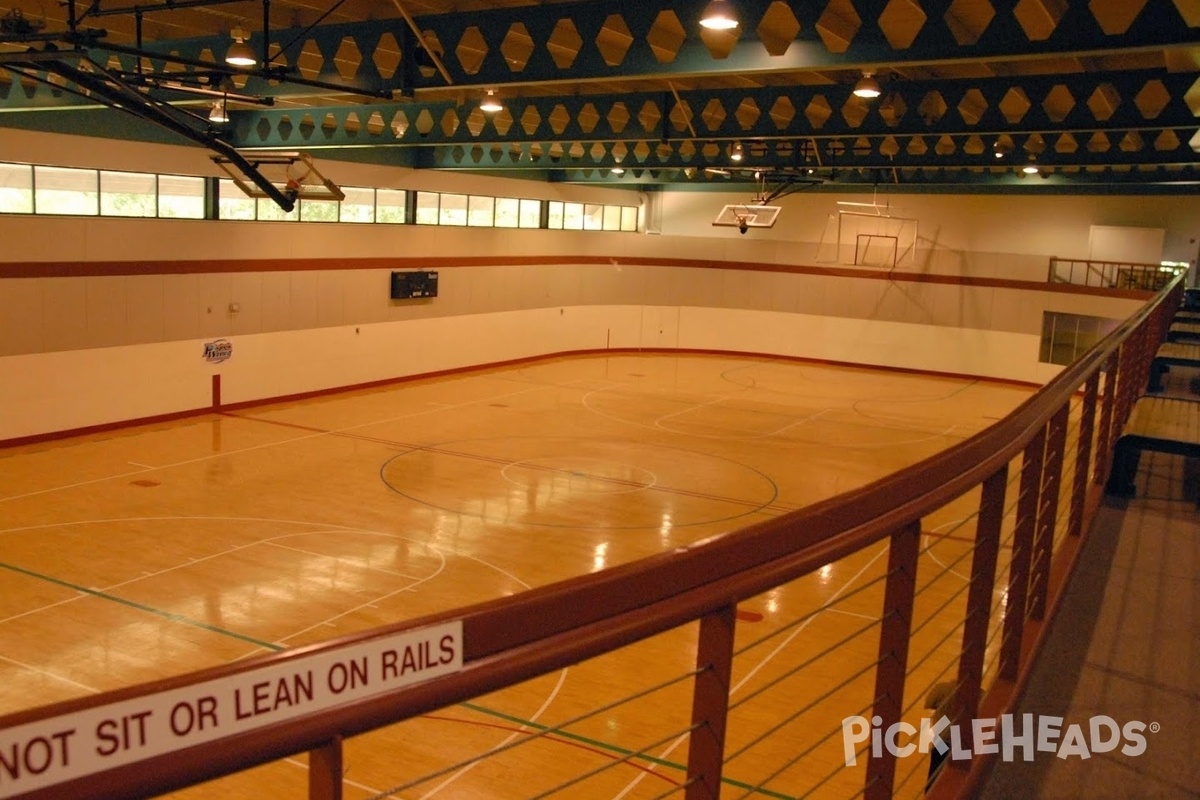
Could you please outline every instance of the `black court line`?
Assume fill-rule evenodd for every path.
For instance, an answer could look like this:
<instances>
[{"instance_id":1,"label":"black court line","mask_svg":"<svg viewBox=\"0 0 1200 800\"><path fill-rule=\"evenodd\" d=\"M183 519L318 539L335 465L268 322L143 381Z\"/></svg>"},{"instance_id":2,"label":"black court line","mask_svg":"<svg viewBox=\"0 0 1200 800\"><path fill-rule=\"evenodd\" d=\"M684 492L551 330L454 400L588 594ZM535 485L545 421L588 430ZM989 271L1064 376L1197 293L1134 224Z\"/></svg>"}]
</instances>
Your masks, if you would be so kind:
<instances>
[{"instance_id":1,"label":"black court line","mask_svg":"<svg viewBox=\"0 0 1200 800\"><path fill-rule=\"evenodd\" d=\"M320 428L301 424L236 414L229 412L219 412L223 416L246 421L259 422L306 431L373 443L402 451L397 457L422 452L477 461L502 466L514 466L519 464L527 469L557 474L578 475L578 471L522 463L503 458L459 451L432 445L420 445ZM799 506L776 505L772 500L765 503L717 495L658 484L651 486L619 478L584 473L580 476L602 483L606 482L618 487L649 489L679 496L743 506L758 511L769 511L779 514L785 514L799 509ZM777 487L772 479L759 471L738 462L729 461L755 472L768 481L777 492Z\"/></svg>"}]
</instances>

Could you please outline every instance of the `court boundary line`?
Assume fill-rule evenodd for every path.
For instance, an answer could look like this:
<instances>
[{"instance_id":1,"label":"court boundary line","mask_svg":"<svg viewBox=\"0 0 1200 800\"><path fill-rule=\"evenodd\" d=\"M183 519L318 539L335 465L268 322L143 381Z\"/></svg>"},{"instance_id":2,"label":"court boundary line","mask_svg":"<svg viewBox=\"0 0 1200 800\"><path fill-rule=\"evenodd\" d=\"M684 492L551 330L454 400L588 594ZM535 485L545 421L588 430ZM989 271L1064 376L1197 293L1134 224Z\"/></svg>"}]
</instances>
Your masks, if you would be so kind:
<instances>
[{"instance_id":1,"label":"court boundary line","mask_svg":"<svg viewBox=\"0 0 1200 800\"><path fill-rule=\"evenodd\" d=\"M321 436L339 434L360 428L438 412L447 409L428 409L398 416L380 419L319 433L255 445L243 448L215 453L157 466L150 470L139 470L135 472L125 472L16 495L0 497L0 503L66 490L142 474L152 471L170 469L229 456L287 444L293 444ZM538 390L534 387L512 392L507 392L487 398L454 405L449 408L462 408L493 400L497 397L508 397ZM212 413L210 409L203 413Z\"/></svg>"},{"instance_id":2,"label":"court boundary line","mask_svg":"<svg viewBox=\"0 0 1200 800\"><path fill-rule=\"evenodd\" d=\"M618 394L613 390L634 385L627 382L613 382L609 386L588 391L581 400L583 407L597 416L622 424L649 430L656 430L675 435L724 441L753 441L773 438L843 410L867 420L883 420L894 421L895 418L873 417L856 410L855 405L863 401L857 400L845 407L829 406L805 416L797 418L773 430L759 433L737 432L726 434L717 433L707 434L662 425L660 421L675 417L728 400L735 399L733 395L722 395L712 400L684 405L685 401L677 401L683 408L657 417L652 424L622 418L595 408L591 403L591 397L606 394ZM851 450L914 445L949 437L961 426L955 423L942 431L935 431L900 425L862 425L869 430L926 434L922 437L899 441L852 444L824 442L801 438L796 439L798 443L816 446ZM856 424L851 422L843 422L848 425ZM783 418L789 415L777 414Z\"/></svg>"},{"instance_id":3,"label":"court boundary line","mask_svg":"<svg viewBox=\"0 0 1200 800\"><path fill-rule=\"evenodd\" d=\"M55 523L42 523L1 530L0 535L25 531L108 523L139 521L163 522L188 520L212 522L260 522L289 525L315 525L328 530L305 531L282 535L284 537L334 531L363 533L369 535L404 538L397 534L339 525L335 523L313 522L272 518L180 515L157 517L110 518L91 520L77 520ZM36 610L43 610L90 596L119 603L169 620L195 626L219 635L226 635L256 645L255 649L277 652L288 647L277 643L262 641L214 626L210 626L175 614L98 590L79 587L69 582L19 567L0 562L0 569L9 569L36 579L40 579L78 591L80 596L56 602ZM528 720L474 703L465 702L457 704L479 713L536 729L548 729L552 727L534 720ZM738 788L750 790L775 800L796 800L796 798L761 787L756 787L738 779L723 777L721 782ZM668 760L664 757L643 754L634 756L653 765L645 769L634 781L638 783L655 764L685 771L684 766ZM563 730L562 733L622 755L633 755L636 751L628 750L617 745L589 739ZM523 585L528 586L526 582L502 568L470 554L454 554L459 557L480 563ZM205 557L205 560L258 544L277 537L269 538L226 550ZM846 583L846 587L886 551L882 550ZM147 576L140 576L117 584L113 584L113 588L139 580ZM172 571L197 562L190 561L164 571ZM232 662L255 655L251 652L229 660ZM844 586L829 599L835 599L838 594L845 590ZM749 678L751 672L739 682L739 686ZM546 702L547 706L554 697L550 697ZM820 614L810 617L806 622L810 621ZM565 673L570 666L558 672ZM430 546L438 550L434 544ZM22 616L31 612L23 612Z\"/></svg>"},{"instance_id":4,"label":"court boundary line","mask_svg":"<svg viewBox=\"0 0 1200 800\"><path fill-rule=\"evenodd\" d=\"M347 532L413 541L407 537L399 534L328 523L265 518L178 516L93 520L79 520L60 523L48 523L5 530L0 530L0 534L31 530L125 521L176 521L181 520L239 522L266 522L275 524L316 526L315 530L289 533L257 540L247 544L229 548L213 554L146 575L120 582L107 588L114 588L159 575L214 558L261 544L273 545L276 539L325 533ZM439 566L437 571L413 584L377 597L373 600L284 637L278 642L260 642L232 631L214 626L197 625L217 634L245 640L258 645L255 649L242 655L229 659L231 663L253 656L258 650L277 652L288 649L289 645L279 643L314 629L321 625L386 598L410 590L415 586L433 579L443 571L447 560L446 554L437 545L421 542L438 554ZM191 625L196 625L195 621L182 616L124 599L100 590L77 588L77 596L46 605L0 621L0 623L59 606L89 596L116 602L169 619ZM537 718L547 710L562 688L571 667L565 667L560 670L557 684L530 719L521 722L529 727L538 728ZM473 555L455 553L458 557L478 563L529 589L531 585L504 568ZM0 568L7 568L25 572L32 577L72 588L76 587L68 582L0 562ZM475 704L474 711L500 716L504 713ZM75 682L42 669L29 666L31 670L70 682ZM82 684L77 684L83 688L94 693L100 691ZM338 560L336 557L318 553L313 555ZM616 745L605 745L597 740L596 745L616 748ZM509 721L520 721L520 717L511 716ZM375 571L383 571L368 566L362 568ZM372 788L351 782L359 788ZM4 659L17 664L13 659ZM465 773L465 768L459 774Z\"/></svg>"},{"instance_id":5,"label":"court boundary line","mask_svg":"<svg viewBox=\"0 0 1200 800\"><path fill-rule=\"evenodd\" d=\"M1001 377L925 370L887 365L875 365L791 355L746 351L729 351L701 348L636 347L617 348L606 347L559 351L409 375L400 375L361 383L347 384L304 392L266 397L217 406L208 405L151 415L0 439L0 450L106 433L133 427L161 424L205 415L224 410L237 410L299 401L333 395L384 388L413 381L506 368L511 366L572 357L601 358L652 355L683 355L750 358L781 362L817 364L838 367L974 380L984 382L1037 388L1041 384Z\"/></svg>"}]
</instances>

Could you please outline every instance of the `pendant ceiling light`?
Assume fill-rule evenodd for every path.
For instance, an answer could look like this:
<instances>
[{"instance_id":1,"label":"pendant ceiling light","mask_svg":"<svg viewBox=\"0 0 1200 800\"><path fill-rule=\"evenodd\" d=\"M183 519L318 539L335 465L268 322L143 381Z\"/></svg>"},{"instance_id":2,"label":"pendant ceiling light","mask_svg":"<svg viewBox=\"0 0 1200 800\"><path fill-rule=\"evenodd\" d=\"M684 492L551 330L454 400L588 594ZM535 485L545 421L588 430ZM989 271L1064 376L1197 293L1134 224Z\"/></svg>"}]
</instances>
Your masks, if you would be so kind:
<instances>
[{"instance_id":1,"label":"pendant ceiling light","mask_svg":"<svg viewBox=\"0 0 1200 800\"><path fill-rule=\"evenodd\" d=\"M231 31L231 36L235 41L229 48L225 57L226 63L236 66L254 66L258 61L252 49L246 42L248 35L245 31L236 28Z\"/></svg>"},{"instance_id":2,"label":"pendant ceiling light","mask_svg":"<svg viewBox=\"0 0 1200 800\"><path fill-rule=\"evenodd\" d=\"M225 106L225 103L222 99L214 102L207 119L212 123L217 124L223 124L228 122L229 120Z\"/></svg>"},{"instance_id":3,"label":"pendant ceiling light","mask_svg":"<svg viewBox=\"0 0 1200 800\"><path fill-rule=\"evenodd\" d=\"M494 90L487 90L486 94L482 100L479 107L482 112L493 113L503 110L503 106L499 99L495 96Z\"/></svg>"},{"instance_id":4,"label":"pendant ceiling light","mask_svg":"<svg viewBox=\"0 0 1200 800\"><path fill-rule=\"evenodd\" d=\"M728 30L738 27L738 20L732 4L727 0L712 0L705 9L699 23L704 27L713 30Z\"/></svg>"},{"instance_id":5,"label":"pendant ceiling light","mask_svg":"<svg viewBox=\"0 0 1200 800\"><path fill-rule=\"evenodd\" d=\"M858 81L853 90L853 94L862 98L871 99L879 97L881 93L881 88L879 82L875 79L871 73L864 73L863 77Z\"/></svg>"}]
</instances>

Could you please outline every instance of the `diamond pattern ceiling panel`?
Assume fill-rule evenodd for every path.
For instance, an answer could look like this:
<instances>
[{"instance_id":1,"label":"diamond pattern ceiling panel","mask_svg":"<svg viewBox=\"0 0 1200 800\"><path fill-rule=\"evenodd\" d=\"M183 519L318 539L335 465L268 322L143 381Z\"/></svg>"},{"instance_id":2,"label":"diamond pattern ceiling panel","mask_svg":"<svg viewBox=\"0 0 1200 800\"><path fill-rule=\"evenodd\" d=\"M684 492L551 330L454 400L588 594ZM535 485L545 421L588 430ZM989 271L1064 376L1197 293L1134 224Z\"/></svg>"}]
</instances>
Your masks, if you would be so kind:
<instances>
[{"instance_id":1,"label":"diamond pattern ceiling panel","mask_svg":"<svg viewBox=\"0 0 1200 800\"><path fill-rule=\"evenodd\" d=\"M208 147L354 147L355 157L437 168L521 169L612 180L604 170L619 161L633 165L623 183L654 171L654 180L697 180L706 166L726 167L735 142L745 148L747 169L788 170L841 164L843 170L893 170L893 178L1010 171L994 154L1034 155L1060 176L1124 170L1159 178L1194 162L1200 104L1200 5L1194 0L737 0L738 28L713 34L698 26L705 3L575 1L530 5L518 0L489 0L487 10L458 11L453 0L421 0L415 16L354 21L332 0L305 0L306 19L293 0L273 0L289 24L267 28L251 15L232 21L250 32L249 46L270 56L268 65L234 69L223 64L233 12L155 10L158 19L192 21L153 30L179 30L180 38L133 41L130 36L84 33L25 37L0 31L0 123L37 127L41 118L99 130L137 127L141 122L109 123L115 105L138 106L144 96L161 93L138 114ZM214 95L228 100L231 123L215 129L204 109ZM851 91L865 72L882 84L880 97L863 99ZM503 100L504 111L484 113L477 105L485 88ZM37 9L40 0L10 0Z\"/></svg>"},{"instance_id":2,"label":"diamond pattern ceiling panel","mask_svg":"<svg viewBox=\"0 0 1200 800\"><path fill-rule=\"evenodd\" d=\"M702 137L766 139L810 135L881 134L889 132L888 110L913 109L919 131L930 134L968 132L994 133L1066 128L1074 130L1123 129L1150 126L1157 128L1196 128L1196 118L1185 98L1194 81L1193 76L1142 72L1091 74L1075 79L1068 91L1059 76L1000 78L951 82L915 81L890 85L884 103L869 105L852 94L850 86L680 92L678 97L691 112L676 113L676 96L657 93L626 94L619 97L514 98L506 101L506 112L516 119L551 120L555 136L609 140L634 140L653 134L665 140L689 135L687 120ZM439 118L448 113L466 117L474 108L447 101L438 103L406 103L376 106L393 112L426 109ZM437 142L495 141L502 137L493 125L484 125L476 132L460 127ZM235 138L244 126L255 127L257 118L265 119L273 130L287 111L264 111L239 114ZM436 143L426 135L410 130L400 137L389 129L380 133L380 144ZM293 147L296 142L273 136L247 145ZM325 109L337 119L347 113L350 107ZM636 125L628 126L628 108L637 108ZM1074 102L1075 95L1101 99ZM765 107L769 114L754 112Z\"/></svg>"}]
</instances>

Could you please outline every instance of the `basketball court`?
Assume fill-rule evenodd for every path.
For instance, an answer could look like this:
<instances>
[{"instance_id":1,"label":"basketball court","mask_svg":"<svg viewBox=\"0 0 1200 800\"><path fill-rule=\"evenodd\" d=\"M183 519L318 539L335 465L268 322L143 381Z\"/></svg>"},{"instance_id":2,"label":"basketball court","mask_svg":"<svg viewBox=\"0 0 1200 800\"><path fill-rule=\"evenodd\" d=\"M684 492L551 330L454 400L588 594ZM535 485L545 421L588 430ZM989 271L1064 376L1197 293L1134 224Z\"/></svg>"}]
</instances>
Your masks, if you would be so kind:
<instances>
[{"instance_id":1,"label":"basketball court","mask_svg":"<svg viewBox=\"0 0 1200 800\"><path fill-rule=\"evenodd\" d=\"M194 418L0 451L0 562L6 581L0 600L0 713L127 686L498 597L663 552L776 516L874 480L965 439L1015 408L1032 389L999 383L760 358L696 355L632 354L556 358ZM591 766L610 768L554 797L649 798L671 793L684 778L679 730L686 727L696 631L694 624L502 692L351 740L346 751L346 797L530 798ZM877 639L847 639L854 630L877 624L887 548L882 544L740 606L732 698L744 703L728 734L727 796L797 797L824 780L816 796L849 796L861 788L862 770L840 768L842 745L779 717L780 686L799 704L816 703L835 722L871 703L871 675ZM935 623L913 637L915 669L933 682L950 671L958 642L936 623L947 607L962 604L973 523L949 509L945 519L925 520L918 613ZM179 793L187 798L304 797L306 761L301 756ZM523 744L483 763L455 765L492 747ZM824 759L789 762L808 747L828 750ZM902 796L920 795L920 776L907 782ZM289 703L288 688L279 688L268 702ZM438 777L405 787L416 776L441 769Z\"/></svg>"}]
</instances>

